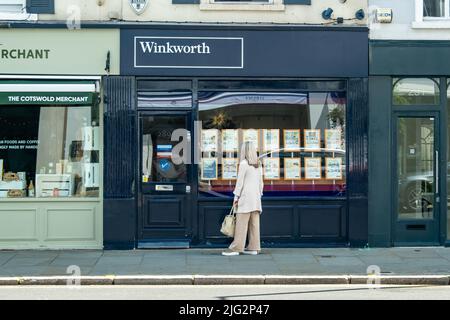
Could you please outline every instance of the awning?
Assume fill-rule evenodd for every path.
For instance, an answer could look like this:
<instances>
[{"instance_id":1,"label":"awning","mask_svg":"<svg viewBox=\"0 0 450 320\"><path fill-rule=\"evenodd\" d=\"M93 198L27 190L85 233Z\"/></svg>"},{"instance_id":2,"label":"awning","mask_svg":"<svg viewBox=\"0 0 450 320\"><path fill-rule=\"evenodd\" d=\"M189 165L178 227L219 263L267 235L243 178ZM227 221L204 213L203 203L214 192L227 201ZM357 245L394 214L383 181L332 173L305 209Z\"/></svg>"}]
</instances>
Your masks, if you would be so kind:
<instances>
[{"instance_id":1,"label":"awning","mask_svg":"<svg viewBox=\"0 0 450 320\"><path fill-rule=\"evenodd\" d=\"M94 81L16 81L13 80L9 81L0 81L0 105L91 105L96 101L95 99L98 93L98 84Z\"/></svg>"}]
</instances>

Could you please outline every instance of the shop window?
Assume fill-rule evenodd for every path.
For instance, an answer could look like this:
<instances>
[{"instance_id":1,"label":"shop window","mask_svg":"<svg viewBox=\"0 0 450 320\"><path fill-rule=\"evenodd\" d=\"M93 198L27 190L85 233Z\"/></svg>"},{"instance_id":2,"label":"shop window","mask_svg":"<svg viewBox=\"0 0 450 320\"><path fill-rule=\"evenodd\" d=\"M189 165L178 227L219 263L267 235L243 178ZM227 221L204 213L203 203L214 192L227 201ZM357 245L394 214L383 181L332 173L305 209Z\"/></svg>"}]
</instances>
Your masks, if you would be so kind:
<instances>
[{"instance_id":1,"label":"shop window","mask_svg":"<svg viewBox=\"0 0 450 320\"><path fill-rule=\"evenodd\" d=\"M241 146L244 141L253 141L258 151L263 168L265 185L264 196L344 196L346 191L346 176L345 118L346 100L345 94L340 92L305 93L267 92L199 92L199 113L202 124L202 132L200 141L201 157L199 167L199 193L204 196L231 196L236 180Z\"/></svg>"},{"instance_id":2,"label":"shop window","mask_svg":"<svg viewBox=\"0 0 450 320\"><path fill-rule=\"evenodd\" d=\"M435 105L439 104L439 79L423 78L394 78L393 83L393 105Z\"/></svg>"},{"instance_id":3,"label":"shop window","mask_svg":"<svg viewBox=\"0 0 450 320\"><path fill-rule=\"evenodd\" d=\"M13 105L9 106L0 106L0 172L3 179L0 183L0 198L13 197L35 197L39 198L56 197L99 197L100 169L99 159L100 151L99 106L51 106L29 105Z\"/></svg>"}]
</instances>

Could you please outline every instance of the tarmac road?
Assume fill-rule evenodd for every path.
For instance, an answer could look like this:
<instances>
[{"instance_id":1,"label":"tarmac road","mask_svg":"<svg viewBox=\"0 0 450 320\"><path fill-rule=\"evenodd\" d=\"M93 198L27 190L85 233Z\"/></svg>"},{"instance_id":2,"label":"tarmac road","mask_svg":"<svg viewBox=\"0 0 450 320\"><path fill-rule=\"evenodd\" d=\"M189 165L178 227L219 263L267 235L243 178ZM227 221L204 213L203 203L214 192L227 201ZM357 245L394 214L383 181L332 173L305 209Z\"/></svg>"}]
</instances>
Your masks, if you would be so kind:
<instances>
[{"instance_id":1,"label":"tarmac road","mask_svg":"<svg viewBox=\"0 0 450 320\"><path fill-rule=\"evenodd\" d=\"M406 300L450 300L450 286L383 286L377 289L369 288L365 285L284 285L249 285L245 286L237 285L203 286L179 286L175 285L163 286L125 286L116 285L112 286L90 286L76 287L54 286L0 286L0 300L67 300L71 299L84 300L98 299L114 300L118 299L145 300L268 300L326 300L330 299L337 300Z\"/></svg>"}]
</instances>

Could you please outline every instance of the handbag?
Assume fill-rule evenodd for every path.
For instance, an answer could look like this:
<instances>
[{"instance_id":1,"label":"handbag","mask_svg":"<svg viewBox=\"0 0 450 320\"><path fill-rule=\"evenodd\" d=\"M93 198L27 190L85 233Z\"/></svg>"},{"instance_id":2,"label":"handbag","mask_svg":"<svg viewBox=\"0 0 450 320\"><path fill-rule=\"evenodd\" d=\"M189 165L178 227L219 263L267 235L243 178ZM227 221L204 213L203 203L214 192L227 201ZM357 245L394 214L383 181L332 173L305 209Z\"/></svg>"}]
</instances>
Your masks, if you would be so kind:
<instances>
[{"instance_id":1,"label":"handbag","mask_svg":"<svg viewBox=\"0 0 450 320\"><path fill-rule=\"evenodd\" d=\"M233 205L228 215L226 215L222 223L222 225L220 231L223 234L229 237L234 237L236 220L235 207Z\"/></svg>"}]
</instances>

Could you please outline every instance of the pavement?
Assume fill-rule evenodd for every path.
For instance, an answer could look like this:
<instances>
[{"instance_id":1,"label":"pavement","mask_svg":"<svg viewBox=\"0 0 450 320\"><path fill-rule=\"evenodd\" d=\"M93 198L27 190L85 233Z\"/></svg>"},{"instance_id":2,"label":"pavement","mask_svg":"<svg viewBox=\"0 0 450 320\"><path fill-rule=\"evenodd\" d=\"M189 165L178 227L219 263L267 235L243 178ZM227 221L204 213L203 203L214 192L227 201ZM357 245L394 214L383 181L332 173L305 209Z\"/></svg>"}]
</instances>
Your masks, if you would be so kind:
<instances>
[{"instance_id":1,"label":"pavement","mask_svg":"<svg viewBox=\"0 0 450 320\"><path fill-rule=\"evenodd\" d=\"M159 285L174 284L178 285L253 284L358 284L377 283L399 285L450 285L450 248L438 247L421 248L265 248L260 255L254 256L243 255L229 257L221 256L221 249L144 250L114 251L90 250L0 251L0 285L64 285L81 279L81 285Z\"/></svg>"}]
</instances>

